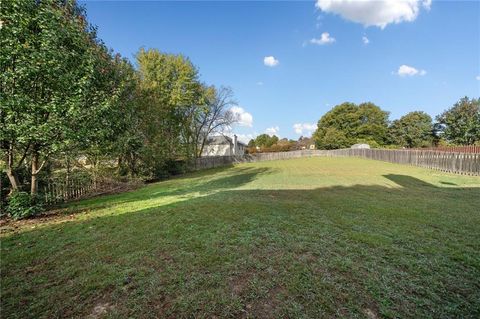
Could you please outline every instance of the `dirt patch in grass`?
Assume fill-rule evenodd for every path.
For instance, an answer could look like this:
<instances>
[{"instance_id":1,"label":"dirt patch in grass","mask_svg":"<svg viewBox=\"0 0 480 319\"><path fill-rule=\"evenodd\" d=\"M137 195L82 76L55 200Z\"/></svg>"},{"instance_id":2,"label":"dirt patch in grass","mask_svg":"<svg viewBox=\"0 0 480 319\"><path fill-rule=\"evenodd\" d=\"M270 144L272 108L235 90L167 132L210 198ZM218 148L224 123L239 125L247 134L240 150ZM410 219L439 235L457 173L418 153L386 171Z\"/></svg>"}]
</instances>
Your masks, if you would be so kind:
<instances>
[{"instance_id":1,"label":"dirt patch in grass","mask_svg":"<svg viewBox=\"0 0 480 319\"><path fill-rule=\"evenodd\" d=\"M378 317L375 311L369 308L365 308L367 309L364 309L364 312L367 317L367 318L372 319L377 319Z\"/></svg>"},{"instance_id":2,"label":"dirt patch in grass","mask_svg":"<svg viewBox=\"0 0 480 319\"><path fill-rule=\"evenodd\" d=\"M150 300L149 299L148 305L151 310L152 313L155 313L156 317L161 318L175 318L175 316L169 312L172 306L173 301L171 297L162 295L159 295L154 298Z\"/></svg>"},{"instance_id":3,"label":"dirt patch in grass","mask_svg":"<svg viewBox=\"0 0 480 319\"><path fill-rule=\"evenodd\" d=\"M252 312L256 317L261 318L278 318L278 310L282 303L283 296L287 295L287 290L282 286L276 286L268 292L267 297L256 302L252 308Z\"/></svg>"},{"instance_id":4,"label":"dirt patch in grass","mask_svg":"<svg viewBox=\"0 0 480 319\"><path fill-rule=\"evenodd\" d=\"M105 302L101 302L97 304L96 304L92 310L92 312L86 317L89 319L96 319L101 318L108 314L113 308L113 305L109 303Z\"/></svg>"},{"instance_id":5,"label":"dirt patch in grass","mask_svg":"<svg viewBox=\"0 0 480 319\"><path fill-rule=\"evenodd\" d=\"M232 277L230 278L228 282L229 290L231 291L232 295L238 296L242 296L247 289L249 285L249 281L251 280L253 274L249 274L245 273L238 276Z\"/></svg>"},{"instance_id":6,"label":"dirt patch in grass","mask_svg":"<svg viewBox=\"0 0 480 319\"><path fill-rule=\"evenodd\" d=\"M14 220L10 218L6 217L0 219L0 236L13 233L16 233L22 230L29 229L33 229L39 226L47 224L52 224L75 220L79 218L79 214L67 214L68 210L64 208L65 209L59 209L48 211L34 218L25 219L21 220Z\"/></svg>"},{"instance_id":7,"label":"dirt patch in grass","mask_svg":"<svg viewBox=\"0 0 480 319\"><path fill-rule=\"evenodd\" d=\"M78 215L89 213L89 209L72 210L71 208L61 207L62 203L56 206L51 208L39 215L31 218L20 220L14 220L5 216L0 219L0 236L6 234L15 233L25 229L32 229L45 224L51 224L74 220L78 219ZM145 184L138 182L132 182L130 183L119 183L114 185L114 186L102 188L97 191L86 196L71 201L72 204L87 199L104 196L105 195L124 194L136 190Z\"/></svg>"}]
</instances>

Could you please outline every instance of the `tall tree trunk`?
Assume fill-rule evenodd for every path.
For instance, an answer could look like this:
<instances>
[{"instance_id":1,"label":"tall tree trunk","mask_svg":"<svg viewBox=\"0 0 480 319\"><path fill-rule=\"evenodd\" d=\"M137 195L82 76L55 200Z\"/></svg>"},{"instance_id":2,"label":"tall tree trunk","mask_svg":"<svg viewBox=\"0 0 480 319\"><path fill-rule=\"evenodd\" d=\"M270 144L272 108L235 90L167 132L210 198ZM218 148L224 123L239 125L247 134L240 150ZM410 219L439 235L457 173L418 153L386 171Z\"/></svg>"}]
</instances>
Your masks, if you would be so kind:
<instances>
[{"instance_id":1,"label":"tall tree trunk","mask_svg":"<svg viewBox=\"0 0 480 319\"><path fill-rule=\"evenodd\" d=\"M19 181L17 176L14 171L8 168L7 167L6 173L10 183L11 187L11 192L18 190L19 186Z\"/></svg>"},{"instance_id":2,"label":"tall tree trunk","mask_svg":"<svg viewBox=\"0 0 480 319\"><path fill-rule=\"evenodd\" d=\"M120 174L122 171L123 161L122 156L118 156L117 161L117 172L120 176L122 174Z\"/></svg>"},{"instance_id":3,"label":"tall tree trunk","mask_svg":"<svg viewBox=\"0 0 480 319\"><path fill-rule=\"evenodd\" d=\"M14 147L10 146L7 152L6 159L7 164L6 173L9 180L11 186L10 193L19 189L19 181L15 171L13 167L14 167L14 163L13 148Z\"/></svg>"},{"instance_id":4,"label":"tall tree trunk","mask_svg":"<svg viewBox=\"0 0 480 319\"><path fill-rule=\"evenodd\" d=\"M91 156L95 159L92 161L92 165L93 171L92 169L93 175L93 186L96 191L98 185L97 184L97 163L98 165L97 157L95 156Z\"/></svg>"},{"instance_id":5,"label":"tall tree trunk","mask_svg":"<svg viewBox=\"0 0 480 319\"><path fill-rule=\"evenodd\" d=\"M38 164L39 162L39 156L38 151L34 150L32 154L31 173L31 195L36 195L38 191L38 181L37 177L39 170Z\"/></svg>"}]
</instances>

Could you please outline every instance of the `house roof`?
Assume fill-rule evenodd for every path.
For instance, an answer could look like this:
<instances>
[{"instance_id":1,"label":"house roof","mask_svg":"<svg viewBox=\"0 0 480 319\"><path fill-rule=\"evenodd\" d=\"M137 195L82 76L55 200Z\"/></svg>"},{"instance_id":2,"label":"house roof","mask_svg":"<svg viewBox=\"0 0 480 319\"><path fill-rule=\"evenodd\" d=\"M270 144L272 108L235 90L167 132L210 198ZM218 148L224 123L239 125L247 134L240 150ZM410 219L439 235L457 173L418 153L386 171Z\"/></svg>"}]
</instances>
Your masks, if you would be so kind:
<instances>
[{"instance_id":1,"label":"house roof","mask_svg":"<svg viewBox=\"0 0 480 319\"><path fill-rule=\"evenodd\" d=\"M206 143L212 145L222 145L233 144L232 139L226 136L210 136L212 137L208 137Z\"/></svg>"},{"instance_id":2,"label":"house roof","mask_svg":"<svg viewBox=\"0 0 480 319\"><path fill-rule=\"evenodd\" d=\"M207 138L206 144L211 145L233 145L233 139L227 136L211 136ZM245 146L247 145L241 142L237 139L237 144L239 144Z\"/></svg>"}]
</instances>

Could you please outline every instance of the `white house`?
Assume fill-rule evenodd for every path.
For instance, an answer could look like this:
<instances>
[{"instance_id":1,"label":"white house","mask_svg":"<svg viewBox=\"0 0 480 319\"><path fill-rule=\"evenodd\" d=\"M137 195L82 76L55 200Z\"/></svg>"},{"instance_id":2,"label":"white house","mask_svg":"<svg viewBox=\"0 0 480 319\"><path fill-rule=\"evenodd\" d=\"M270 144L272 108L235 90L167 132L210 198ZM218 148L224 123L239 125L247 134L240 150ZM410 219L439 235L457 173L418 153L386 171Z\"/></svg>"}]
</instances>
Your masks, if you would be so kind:
<instances>
[{"instance_id":1,"label":"white house","mask_svg":"<svg viewBox=\"0 0 480 319\"><path fill-rule=\"evenodd\" d=\"M223 156L244 155L247 145L239 141L238 140L235 134L232 141L232 138L225 136L216 136L208 137L202 152L202 156Z\"/></svg>"}]
</instances>

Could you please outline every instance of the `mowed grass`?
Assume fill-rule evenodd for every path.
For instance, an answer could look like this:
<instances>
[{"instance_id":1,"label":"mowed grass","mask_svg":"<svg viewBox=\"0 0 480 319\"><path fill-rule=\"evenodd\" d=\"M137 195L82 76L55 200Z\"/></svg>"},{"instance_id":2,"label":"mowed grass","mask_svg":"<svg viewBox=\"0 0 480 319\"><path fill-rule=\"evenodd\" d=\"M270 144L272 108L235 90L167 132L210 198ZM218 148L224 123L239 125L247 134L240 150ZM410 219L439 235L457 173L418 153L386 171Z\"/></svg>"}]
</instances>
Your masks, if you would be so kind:
<instances>
[{"instance_id":1,"label":"mowed grass","mask_svg":"<svg viewBox=\"0 0 480 319\"><path fill-rule=\"evenodd\" d=\"M136 191L72 203L68 208L74 215L37 224L28 223L15 232L5 232L1 240L1 318L43 318L72 317L108 318L355 318L480 318L480 178L455 175L413 167L353 158L305 158L301 159L244 164L229 168L209 170L146 186Z\"/></svg>"}]
</instances>

